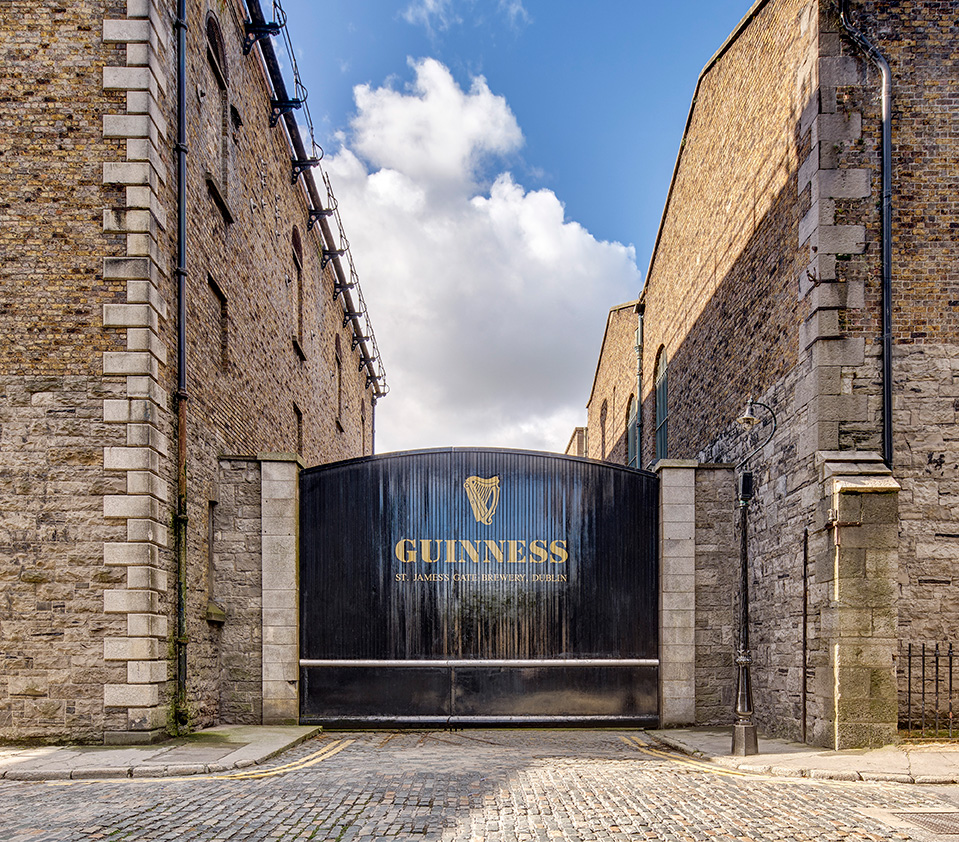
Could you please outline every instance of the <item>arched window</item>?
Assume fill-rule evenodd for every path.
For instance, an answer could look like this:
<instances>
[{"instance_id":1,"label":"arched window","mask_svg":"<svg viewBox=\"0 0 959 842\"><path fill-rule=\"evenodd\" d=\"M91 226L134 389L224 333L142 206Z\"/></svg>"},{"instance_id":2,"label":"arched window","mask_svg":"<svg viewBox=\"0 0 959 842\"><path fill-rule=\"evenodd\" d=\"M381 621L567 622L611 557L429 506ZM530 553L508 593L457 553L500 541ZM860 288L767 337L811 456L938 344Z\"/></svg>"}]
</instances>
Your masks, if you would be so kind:
<instances>
[{"instance_id":1,"label":"arched window","mask_svg":"<svg viewBox=\"0 0 959 842\"><path fill-rule=\"evenodd\" d=\"M668 371L666 350L663 346L658 353L655 370L655 416L656 424L655 459L667 458L668 432Z\"/></svg>"},{"instance_id":2,"label":"arched window","mask_svg":"<svg viewBox=\"0 0 959 842\"><path fill-rule=\"evenodd\" d=\"M304 331L304 310L303 301L304 297L303 282L303 268L301 238L298 230L295 225L292 230L292 248L295 279L297 325L296 336L302 348Z\"/></svg>"},{"instance_id":3,"label":"arched window","mask_svg":"<svg viewBox=\"0 0 959 842\"><path fill-rule=\"evenodd\" d=\"M633 467L638 467L639 436L638 409L638 403L634 395L630 395L627 407L626 422L626 438L627 460L626 465Z\"/></svg>"},{"instance_id":4,"label":"arched window","mask_svg":"<svg viewBox=\"0 0 959 842\"><path fill-rule=\"evenodd\" d=\"M605 459L606 455L606 431L608 412L607 400L604 400L601 406L599 422L600 420L600 441L601 447L599 455L599 459Z\"/></svg>"},{"instance_id":5,"label":"arched window","mask_svg":"<svg viewBox=\"0 0 959 842\"><path fill-rule=\"evenodd\" d=\"M227 141L228 135L229 104L228 99L228 72L223 37L216 17L211 11L206 18L207 70L201 107L204 112L204 137L210 172L216 178L216 185L224 196L227 186L227 165L229 153Z\"/></svg>"},{"instance_id":6,"label":"arched window","mask_svg":"<svg viewBox=\"0 0 959 842\"><path fill-rule=\"evenodd\" d=\"M367 449L367 430L366 421L367 417L365 400L361 399L360 404L360 414L362 437L362 444L361 455L365 456Z\"/></svg>"},{"instance_id":7,"label":"arched window","mask_svg":"<svg viewBox=\"0 0 959 842\"><path fill-rule=\"evenodd\" d=\"M335 337L334 354L334 361L337 399L336 408L336 416L335 420L337 428L342 432L344 430L343 419L343 390L341 340L338 333Z\"/></svg>"}]
</instances>

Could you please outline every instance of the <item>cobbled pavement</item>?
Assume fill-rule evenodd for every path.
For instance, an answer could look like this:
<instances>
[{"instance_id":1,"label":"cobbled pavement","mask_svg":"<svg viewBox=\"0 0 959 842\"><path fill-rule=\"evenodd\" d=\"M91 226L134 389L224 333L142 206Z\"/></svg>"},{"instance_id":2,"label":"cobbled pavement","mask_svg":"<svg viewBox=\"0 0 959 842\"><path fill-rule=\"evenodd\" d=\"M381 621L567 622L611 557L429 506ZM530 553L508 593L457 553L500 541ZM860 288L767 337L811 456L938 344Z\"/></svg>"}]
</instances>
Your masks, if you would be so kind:
<instances>
[{"instance_id":1,"label":"cobbled pavement","mask_svg":"<svg viewBox=\"0 0 959 842\"><path fill-rule=\"evenodd\" d=\"M952 789L885 783L854 783L761 777L732 772L644 746L641 731L500 731L324 733L262 766L229 775L92 781L0 782L0 841L15 842L30 840L168 840L174 842L245 840L435 840L442 842L524 842L528 840L779 840L794 841L947 839L883 817L905 811L956 811L945 798Z\"/></svg>"}]
</instances>

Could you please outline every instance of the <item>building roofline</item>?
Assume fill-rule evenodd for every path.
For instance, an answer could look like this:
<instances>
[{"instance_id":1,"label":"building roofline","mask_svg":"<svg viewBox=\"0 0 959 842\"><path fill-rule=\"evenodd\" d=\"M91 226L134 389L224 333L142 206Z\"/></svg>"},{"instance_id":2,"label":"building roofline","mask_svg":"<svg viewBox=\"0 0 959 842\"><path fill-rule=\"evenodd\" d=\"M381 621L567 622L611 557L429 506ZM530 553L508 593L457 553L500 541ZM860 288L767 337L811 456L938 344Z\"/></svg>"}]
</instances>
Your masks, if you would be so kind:
<instances>
[{"instance_id":1,"label":"building roofline","mask_svg":"<svg viewBox=\"0 0 959 842\"><path fill-rule=\"evenodd\" d=\"M635 310L639 300L638 298L612 307L608 312L603 338L598 356L590 393L586 406L588 408L593 399L600 366L608 334L611 318L613 314L622 310L631 308Z\"/></svg>"},{"instance_id":2,"label":"building roofline","mask_svg":"<svg viewBox=\"0 0 959 842\"><path fill-rule=\"evenodd\" d=\"M664 206L647 270L640 299L644 298L647 284L651 277L663 231L689 130L702 83L706 75L721 59L761 10L768 4L769 0L756 0L743 18L705 65L698 78L684 128Z\"/></svg>"}]
</instances>

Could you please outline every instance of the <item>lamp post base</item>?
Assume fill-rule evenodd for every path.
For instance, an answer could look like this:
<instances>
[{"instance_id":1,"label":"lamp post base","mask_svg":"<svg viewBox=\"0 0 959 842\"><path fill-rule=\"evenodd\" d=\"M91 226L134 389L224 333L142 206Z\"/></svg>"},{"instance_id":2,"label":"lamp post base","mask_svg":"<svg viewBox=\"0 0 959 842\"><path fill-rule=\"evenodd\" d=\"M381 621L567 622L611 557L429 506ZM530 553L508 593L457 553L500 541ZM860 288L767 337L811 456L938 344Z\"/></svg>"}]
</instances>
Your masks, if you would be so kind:
<instances>
[{"instance_id":1,"label":"lamp post base","mask_svg":"<svg viewBox=\"0 0 959 842\"><path fill-rule=\"evenodd\" d=\"M751 723L736 723L733 726L731 755L736 756L749 756L758 754L758 743L756 726Z\"/></svg>"}]
</instances>

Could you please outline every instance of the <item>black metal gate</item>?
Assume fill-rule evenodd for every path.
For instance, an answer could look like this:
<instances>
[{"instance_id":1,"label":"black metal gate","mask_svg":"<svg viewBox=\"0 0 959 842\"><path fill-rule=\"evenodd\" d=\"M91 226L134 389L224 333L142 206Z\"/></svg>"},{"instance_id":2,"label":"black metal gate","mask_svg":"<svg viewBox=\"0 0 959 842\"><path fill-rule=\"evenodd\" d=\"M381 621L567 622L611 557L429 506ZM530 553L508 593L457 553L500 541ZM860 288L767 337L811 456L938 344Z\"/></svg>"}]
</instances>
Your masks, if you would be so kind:
<instances>
[{"instance_id":1,"label":"black metal gate","mask_svg":"<svg viewBox=\"0 0 959 842\"><path fill-rule=\"evenodd\" d=\"M447 449L381 455L318 467L301 473L301 721L305 723L424 724L610 722L655 725L658 721L658 636L657 477L645 472L579 458L509 450Z\"/></svg>"}]
</instances>

